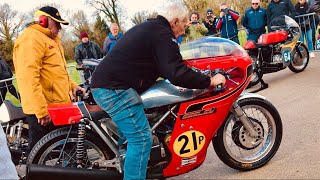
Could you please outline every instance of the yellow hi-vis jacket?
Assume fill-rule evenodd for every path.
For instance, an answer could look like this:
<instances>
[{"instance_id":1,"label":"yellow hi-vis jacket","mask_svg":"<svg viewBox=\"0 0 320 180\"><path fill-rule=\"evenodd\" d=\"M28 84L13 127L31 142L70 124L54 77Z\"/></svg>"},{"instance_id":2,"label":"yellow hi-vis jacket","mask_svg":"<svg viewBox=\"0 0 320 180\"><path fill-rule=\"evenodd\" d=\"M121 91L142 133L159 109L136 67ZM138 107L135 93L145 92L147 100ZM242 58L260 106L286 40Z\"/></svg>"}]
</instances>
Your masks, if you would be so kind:
<instances>
[{"instance_id":1,"label":"yellow hi-vis jacket","mask_svg":"<svg viewBox=\"0 0 320 180\"><path fill-rule=\"evenodd\" d=\"M47 108L48 104L55 104L70 103L73 97L72 90L78 85L73 81L72 81L68 73L63 49L60 43L60 37L55 38L50 30L37 24L35 24L26 28L22 34L17 39L14 44L13 57L18 87L21 97L21 105L25 114L35 114L37 118L41 118L49 114Z\"/></svg>"}]
</instances>

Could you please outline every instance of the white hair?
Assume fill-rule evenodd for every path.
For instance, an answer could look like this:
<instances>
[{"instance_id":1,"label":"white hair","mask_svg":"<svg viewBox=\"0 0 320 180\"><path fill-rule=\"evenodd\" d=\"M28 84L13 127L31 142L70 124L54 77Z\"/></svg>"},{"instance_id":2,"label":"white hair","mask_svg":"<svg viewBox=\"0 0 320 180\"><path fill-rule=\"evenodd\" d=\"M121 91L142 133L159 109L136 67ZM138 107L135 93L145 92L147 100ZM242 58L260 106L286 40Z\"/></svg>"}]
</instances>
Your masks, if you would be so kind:
<instances>
[{"instance_id":1,"label":"white hair","mask_svg":"<svg viewBox=\"0 0 320 180\"><path fill-rule=\"evenodd\" d=\"M170 22L174 19L177 18L180 20L184 20L183 19L188 17L188 11L187 7L183 4L179 2L170 2L172 3L168 3L161 7L162 8L158 11L158 15L160 15L164 17Z\"/></svg>"}]
</instances>

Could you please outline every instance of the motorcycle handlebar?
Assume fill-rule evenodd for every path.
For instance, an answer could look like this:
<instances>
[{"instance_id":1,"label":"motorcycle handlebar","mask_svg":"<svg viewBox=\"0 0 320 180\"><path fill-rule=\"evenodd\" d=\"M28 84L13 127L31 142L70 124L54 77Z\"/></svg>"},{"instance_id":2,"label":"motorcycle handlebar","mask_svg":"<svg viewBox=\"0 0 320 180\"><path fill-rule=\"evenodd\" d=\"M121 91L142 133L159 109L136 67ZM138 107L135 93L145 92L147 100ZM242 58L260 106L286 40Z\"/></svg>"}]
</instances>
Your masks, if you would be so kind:
<instances>
[{"instance_id":1,"label":"motorcycle handlebar","mask_svg":"<svg viewBox=\"0 0 320 180\"><path fill-rule=\"evenodd\" d=\"M224 76L225 76L226 79L230 79L229 73L226 72L222 69L218 69L210 70L211 69L203 70L199 69L194 67L192 67L193 70L197 72L199 72L203 74L208 76L213 77L218 74L220 74ZM218 93L223 92L225 90L225 86L224 88L223 84L220 84L214 87L213 88L214 91Z\"/></svg>"}]
</instances>

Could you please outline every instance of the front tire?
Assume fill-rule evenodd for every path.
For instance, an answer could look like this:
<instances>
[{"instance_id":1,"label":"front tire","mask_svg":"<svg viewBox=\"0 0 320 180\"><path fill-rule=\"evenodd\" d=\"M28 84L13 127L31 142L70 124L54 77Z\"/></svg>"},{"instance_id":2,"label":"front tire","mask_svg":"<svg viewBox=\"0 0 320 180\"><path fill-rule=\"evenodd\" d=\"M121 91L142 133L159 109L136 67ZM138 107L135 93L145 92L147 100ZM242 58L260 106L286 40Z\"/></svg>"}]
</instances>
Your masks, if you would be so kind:
<instances>
[{"instance_id":1,"label":"front tire","mask_svg":"<svg viewBox=\"0 0 320 180\"><path fill-rule=\"evenodd\" d=\"M218 131L217 135L213 140L213 146L220 160L230 167L239 170L246 171L255 169L263 166L275 155L280 145L282 137L282 124L280 116L277 110L271 103L266 100L255 98L247 98L239 101L238 103L242 109L255 126L255 128L259 136L255 138L250 137L240 120L232 113L229 114L227 119Z\"/></svg>"},{"instance_id":2,"label":"front tire","mask_svg":"<svg viewBox=\"0 0 320 180\"><path fill-rule=\"evenodd\" d=\"M76 167L76 147L78 140L78 134L76 130L72 130L70 134L64 150L62 152L62 148L66 140L67 135L69 131L69 127L65 128L61 128L51 132L42 138L33 148L28 158L27 163L30 164L39 164L51 166ZM86 150L85 152L86 156L85 158L86 160L84 168L92 168L93 161L98 160L106 160L114 158L114 155L111 150L102 140L99 136L91 131L87 131L84 143ZM63 156L60 156L61 152Z\"/></svg>"},{"instance_id":3,"label":"front tire","mask_svg":"<svg viewBox=\"0 0 320 180\"><path fill-rule=\"evenodd\" d=\"M295 48L293 54L293 61L289 64L289 68L292 72L299 73L303 71L307 66L309 62L309 52L305 44L301 43L298 43ZM299 54L299 52L298 54L297 49L299 50L302 56L301 58Z\"/></svg>"}]
</instances>

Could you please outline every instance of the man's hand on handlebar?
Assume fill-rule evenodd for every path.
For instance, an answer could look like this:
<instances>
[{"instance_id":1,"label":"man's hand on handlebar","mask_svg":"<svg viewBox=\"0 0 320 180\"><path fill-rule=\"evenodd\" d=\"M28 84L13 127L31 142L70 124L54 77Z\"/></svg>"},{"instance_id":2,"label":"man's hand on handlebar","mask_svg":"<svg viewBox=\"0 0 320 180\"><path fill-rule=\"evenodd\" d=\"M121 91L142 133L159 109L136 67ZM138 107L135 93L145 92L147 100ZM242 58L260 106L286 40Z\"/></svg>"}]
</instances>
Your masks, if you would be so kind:
<instances>
[{"instance_id":1,"label":"man's hand on handlebar","mask_svg":"<svg viewBox=\"0 0 320 180\"><path fill-rule=\"evenodd\" d=\"M86 91L85 89L80 87L81 86L78 86L74 88L73 91L73 96L76 97L76 92L79 90L82 92L83 96L85 95Z\"/></svg>"},{"instance_id":2,"label":"man's hand on handlebar","mask_svg":"<svg viewBox=\"0 0 320 180\"><path fill-rule=\"evenodd\" d=\"M211 82L210 81L210 86L217 87L215 86L221 85L223 86L225 84L226 80L225 76L219 73L210 78Z\"/></svg>"}]
</instances>

